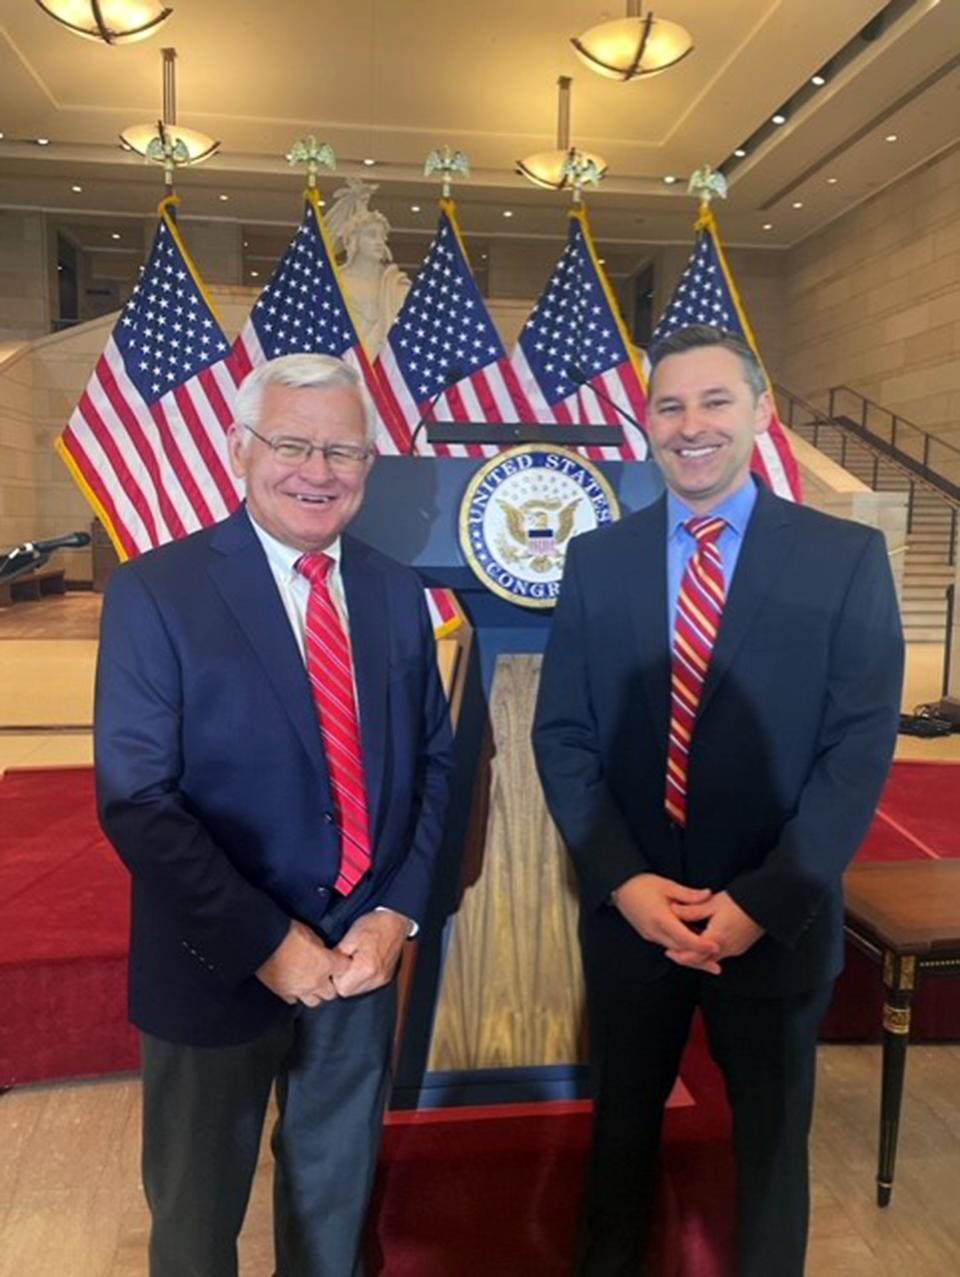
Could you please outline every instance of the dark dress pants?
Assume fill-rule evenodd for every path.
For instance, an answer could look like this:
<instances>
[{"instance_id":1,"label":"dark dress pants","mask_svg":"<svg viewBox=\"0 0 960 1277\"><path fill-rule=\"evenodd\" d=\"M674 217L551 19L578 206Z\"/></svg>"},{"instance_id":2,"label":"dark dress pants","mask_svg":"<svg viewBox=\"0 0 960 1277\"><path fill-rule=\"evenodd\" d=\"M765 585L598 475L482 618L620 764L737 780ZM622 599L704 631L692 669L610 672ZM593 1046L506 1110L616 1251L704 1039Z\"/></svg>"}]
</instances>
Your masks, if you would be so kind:
<instances>
[{"instance_id":1,"label":"dark dress pants","mask_svg":"<svg viewBox=\"0 0 960 1277\"><path fill-rule=\"evenodd\" d=\"M389 1063L396 1008L395 984L373 993L306 1009L253 1042L224 1047L188 1047L143 1035L143 1180L151 1216L150 1277L237 1277L237 1240L248 1204L271 1086L276 1083L278 1117L271 1141L275 1157L274 1218L277 1277L356 1277L360 1272L360 1237L372 1186L389 1083Z\"/></svg>"},{"instance_id":2,"label":"dark dress pants","mask_svg":"<svg viewBox=\"0 0 960 1277\"><path fill-rule=\"evenodd\" d=\"M713 977L677 967L651 982L626 981L606 972L588 971L596 1111L596 1124L583 1213L577 1271L580 1277L636 1277L643 1272L657 1188L664 1107L675 1082L695 1007L702 1007L711 1053L723 1071L733 1116L737 1187L739 1277L802 1277L809 1220L808 1139L813 1109L817 1032L832 993L832 985L791 997L765 998L726 994Z\"/></svg>"}]
</instances>

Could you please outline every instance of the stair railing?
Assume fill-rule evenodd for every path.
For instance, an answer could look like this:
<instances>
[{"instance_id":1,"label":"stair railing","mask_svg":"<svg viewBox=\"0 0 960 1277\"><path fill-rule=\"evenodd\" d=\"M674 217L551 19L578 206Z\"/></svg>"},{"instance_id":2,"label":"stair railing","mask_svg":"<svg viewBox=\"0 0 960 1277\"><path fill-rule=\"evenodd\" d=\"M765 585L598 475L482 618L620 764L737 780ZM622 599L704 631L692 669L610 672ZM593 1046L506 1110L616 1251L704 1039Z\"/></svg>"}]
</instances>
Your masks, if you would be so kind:
<instances>
[{"instance_id":1,"label":"stair railing","mask_svg":"<svg viewBox=\"0 0 960 1277\"><path fill-rule=\"evenodd\" d=\"M840 465L847 469L848 442L855 441L872 455L872 488L877 491L881 461L892 462L908 479L907 532L913 531L916 492L918 481L944 499L950 510L948 562L952 567L956 560L958 531L960 520L960 449L925 431L845 386L832 387L829 392L827 413L822 411L784 387L775 384L774 389L779 405L786 408L779 419L796 431L800 425L812 429L812 443L818 448L824 431L831 430L840 437Z\"/></svg>"}]
</instances>

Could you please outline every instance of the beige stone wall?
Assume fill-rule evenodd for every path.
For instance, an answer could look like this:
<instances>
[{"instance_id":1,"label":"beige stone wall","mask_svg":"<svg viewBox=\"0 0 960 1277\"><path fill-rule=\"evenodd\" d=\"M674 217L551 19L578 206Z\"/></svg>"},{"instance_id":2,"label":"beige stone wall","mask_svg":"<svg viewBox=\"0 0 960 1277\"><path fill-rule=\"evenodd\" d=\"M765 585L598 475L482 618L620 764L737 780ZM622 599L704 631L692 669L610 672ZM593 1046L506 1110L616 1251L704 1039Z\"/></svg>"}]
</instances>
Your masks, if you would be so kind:
<instances>
[{"instance_id":1,"label":"beige stone wall","mask_svg":"<svg viewBox=\"0 0 960 1277\"><path fill-rule=\"evenodd\" d=\"M0 211L0 342L30 340L44 335L50 331L52 272L48 260L46 219L40 212Z\"/></svg>"},{"instance_id":2,"label":"beige stone wall","mask_svg":"<svg viewBox=\"0 0 960 1277\"><path fill-rule=\"evenodd\" d=\"M844 383L924 429L960 444L960 150L959 146L879 194L792 250L788 255L786 279L786 340L783 379L789 388L820 405L829 386Z\"/></svg>"}]
</instances>

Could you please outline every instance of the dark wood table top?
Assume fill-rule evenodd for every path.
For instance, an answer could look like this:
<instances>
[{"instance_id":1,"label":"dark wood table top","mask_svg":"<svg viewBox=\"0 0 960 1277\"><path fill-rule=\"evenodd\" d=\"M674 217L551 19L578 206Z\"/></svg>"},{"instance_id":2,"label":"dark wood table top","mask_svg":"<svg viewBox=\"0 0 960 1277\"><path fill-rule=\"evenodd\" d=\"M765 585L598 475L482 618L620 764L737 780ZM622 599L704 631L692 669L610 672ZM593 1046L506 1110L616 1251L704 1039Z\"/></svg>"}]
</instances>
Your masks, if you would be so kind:
<instances>
[{"instance_id":1,"label":"dark wood table top","mask_svg":"<svg viewBox=\"0 0 960 1277\"><path fill-rule=\"evenodd\" d=\"M885 947L901 952L960 951L960 860L919 860L854 864L847 871L844 882L847 923L855 931L872 933Z\"/></svg>"}]
</instances>

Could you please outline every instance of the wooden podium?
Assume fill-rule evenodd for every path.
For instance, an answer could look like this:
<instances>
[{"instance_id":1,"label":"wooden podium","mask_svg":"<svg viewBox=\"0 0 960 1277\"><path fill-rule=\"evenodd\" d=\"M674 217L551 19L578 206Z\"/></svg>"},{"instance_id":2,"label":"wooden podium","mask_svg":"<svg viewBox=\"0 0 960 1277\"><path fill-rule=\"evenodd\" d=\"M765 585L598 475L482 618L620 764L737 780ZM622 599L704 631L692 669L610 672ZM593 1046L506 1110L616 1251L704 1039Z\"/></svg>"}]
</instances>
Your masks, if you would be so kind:
<instances>
[{"instance_id":1,"label":"wooden podium","mask_svg":"<svg viewBox=\"0 0 960 1277\"><path fill-rule=\"evenodd\" d=\"M395 1107L417 1106L427 1075L433 1103L476 1095L489 1070L520 1099L569 1092L571 1070L585 1061L583 992L577 931L577 904L568 860L544 805L529 739L542 655L552 613L526 608L492 594L467 565L459 543L460 506L468 485L486 459L380 457L370 473L364 506L352 524L350 533L418 569L426 585L452 588L474 631L468 657L458 675L457 766L452 803L429 916L421 935L405 1033L396 1073ZM595 462L616 495L623 515L650 503L663 491L658 469L649 463Z\"/></svg>"}]
</instances>

